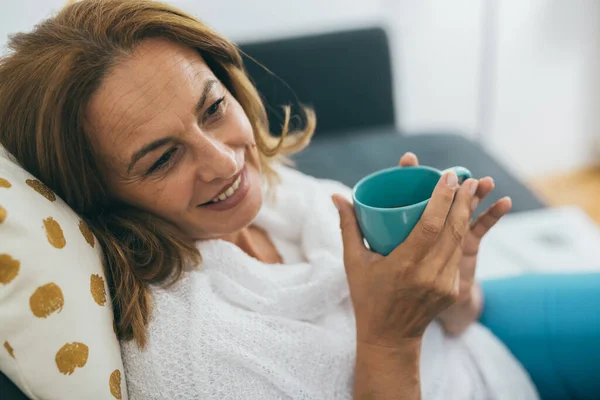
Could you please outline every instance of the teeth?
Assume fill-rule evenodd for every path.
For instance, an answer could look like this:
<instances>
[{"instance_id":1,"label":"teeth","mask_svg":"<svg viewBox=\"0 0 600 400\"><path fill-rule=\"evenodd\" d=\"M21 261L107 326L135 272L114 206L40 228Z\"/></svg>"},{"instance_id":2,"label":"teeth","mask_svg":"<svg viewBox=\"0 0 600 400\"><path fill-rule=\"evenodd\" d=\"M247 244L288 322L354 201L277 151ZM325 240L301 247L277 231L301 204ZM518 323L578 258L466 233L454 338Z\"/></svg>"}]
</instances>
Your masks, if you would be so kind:
<instances>
[{"instance_id":1,"label":"teeth","mask_svg":"<svg viewBox=\"0 0 600 400\"><path fill-rule=\"evenodd\" d=\"M214 203L224 200L229 197L230 197L236 192L240 185L241 181L241 176L236 179L236 180L227 190L217 197L212 200L213 204Z\"/></svg>"}]
</instances>

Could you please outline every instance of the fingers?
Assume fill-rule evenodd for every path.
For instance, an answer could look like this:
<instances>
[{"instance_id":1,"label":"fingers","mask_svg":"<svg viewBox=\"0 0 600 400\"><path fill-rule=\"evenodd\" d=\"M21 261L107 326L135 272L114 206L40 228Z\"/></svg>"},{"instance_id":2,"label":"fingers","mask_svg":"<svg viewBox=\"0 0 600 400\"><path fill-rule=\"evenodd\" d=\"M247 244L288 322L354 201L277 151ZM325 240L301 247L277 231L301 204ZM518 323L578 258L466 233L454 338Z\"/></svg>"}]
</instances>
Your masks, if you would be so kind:
<instances>
[{"instance_id":1,"label":"fingers","mask_svg":"<svg viewBox=\"0 0 600 400\"><path fill-rule=\"evenodd\" d=\"M414 153L410 152L406 152L401 158L399 162L399 165L403 167L408 166L418 166L419 162L417 157Z\"/></svg>"},{"instance_id":2,"label":"fingers","mask_svg":"<svg viewBox=\"0 0 600 400\"><path fill-rule=\"evenodd\" d=\"M471 230L476 238L481 239L501 218L509 212L512 207L512 201L510 197L503 197L495 203L485 212L480 215L473 224Z\"/></svg>"},{"instance_id":3,"label":"fingers","mask_svg":"<svg viewBox=\"0 0 600 400\"><path fill-rule=\"evenodd\" d=\"M495 203L486 211L479 216L471 225L470 231L465 239L463 247L465 257L466 256L473 256L477 254L481 240L486 233L505 215L510 211L512 204L510 197L504 197Z\"/></svg>"},{"instance_id":4,"label":"fingers","mask_svg":"<svg viewBox=\"0 0 600 400\"><path fill-rule=\"evenodd\" d=\"M439 236L439 240L431 254L435 259L448 260L454 255L457 249L462 249L463 240L470 227L470 220L472 213L472 205L478 185L478 181L474 179L467 179L460 188L450 211L445 225L443 230Z\"/></svg>"},{"instance_id":5,"label":"fingers","mask_svg":"<svg viewBox=\"0 0 600 400\"><path fill-rule=\"evenodd\" d=\"M478 187L476 192L475 197L472 202L472 208L474 212L481 201L485 199L494 188L495 186L493 179L490 177L485 177L480 179L479 180Z\"/></svg>"},{"instance_id":6,"label":"fingers","mask_svg":"<svg viewBox=\"0 0 600 400\"><path fill-rule=\"evenodd\" d=\"M480 179L479 178L479 182L476 194L475 195L481 200L485 199L486 198L488 194L492 192L495 186L494 180L490 177L485 177Z\"/></svg>"},{"instance_id":7,"label":"fingers","mask_svg":"<svg viewBox=\"0 0 600 400\"><path fill-rule=\"evenodd\" d=\"M455 193L458 187L458 178L455 172L449 170L441 178L434 189L430 200L420 219L404 243L395 249L389 256L403 258L408 256L416 260L421 260L429 251L436 241L443 228L454 198Z\"/></svg>"},{"instance_id":8,"label":"fingers","mask_svg":"<svg viewBox=\"0 0 600 400\"><path fill-rule=\"evenodd\" d=\"M364 244L362 234L356 218L354 209L351 203L346 200L343 196L336 194L331 197L340 215L340 225L342 233L342 237L344 250L344 261L346 268L354 262L351 262L362 256L367 249Z\"/></svg>"}]
</instances>

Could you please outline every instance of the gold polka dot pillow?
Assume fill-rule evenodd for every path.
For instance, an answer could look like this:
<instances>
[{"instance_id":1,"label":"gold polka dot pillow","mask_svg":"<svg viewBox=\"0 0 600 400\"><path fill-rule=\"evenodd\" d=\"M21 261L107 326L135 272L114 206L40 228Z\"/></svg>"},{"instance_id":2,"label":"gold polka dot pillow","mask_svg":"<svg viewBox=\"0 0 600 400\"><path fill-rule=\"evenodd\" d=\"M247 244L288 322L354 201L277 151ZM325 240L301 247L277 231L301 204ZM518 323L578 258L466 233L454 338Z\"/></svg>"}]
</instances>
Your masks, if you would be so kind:
<instances>
[{"instance_id":1,"label":"gold polka dot pillow","mask_svg":"<svg viewBox=\"0 0 600 400\"><path fill-rule=\"evenodd\" d=\"M112 307L101 262L101 250L88 228L66 204L44 185L11 160L5 150L0 147L0 370L19 386L23 393L34 399L127 399L119 344L114 331Z\"/></svg>"}]
</instances>

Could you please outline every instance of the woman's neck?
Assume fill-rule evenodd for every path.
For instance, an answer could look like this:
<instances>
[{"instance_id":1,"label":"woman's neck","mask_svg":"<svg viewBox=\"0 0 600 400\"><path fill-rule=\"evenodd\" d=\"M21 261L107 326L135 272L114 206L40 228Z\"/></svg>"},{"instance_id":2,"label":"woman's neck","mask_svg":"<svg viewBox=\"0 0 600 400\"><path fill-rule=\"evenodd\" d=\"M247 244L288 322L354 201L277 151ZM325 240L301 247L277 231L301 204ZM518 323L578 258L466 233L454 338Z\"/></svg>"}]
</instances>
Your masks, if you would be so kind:
<instances>
[{"instance_id":1,"label":"woman's neck","mask_svg":"<svg viewBox=\"0 0 600 400\"><path fill-rule=\"evenodd\" d=\"M278 252L268 235L261 229L252 225L231 235L222 238L236 245L246 253L262 262L269 264L283 263L282 257Z\"/></svg>"}]
</instances>

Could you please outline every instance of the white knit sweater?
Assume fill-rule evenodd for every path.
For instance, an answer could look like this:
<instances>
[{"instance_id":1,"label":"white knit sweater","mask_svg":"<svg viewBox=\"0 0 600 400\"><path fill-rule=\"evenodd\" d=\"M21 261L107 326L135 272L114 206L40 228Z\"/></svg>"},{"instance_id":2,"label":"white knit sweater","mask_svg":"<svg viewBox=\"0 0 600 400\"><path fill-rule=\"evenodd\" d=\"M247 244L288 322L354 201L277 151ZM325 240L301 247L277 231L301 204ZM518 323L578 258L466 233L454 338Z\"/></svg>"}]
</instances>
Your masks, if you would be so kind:
<instances>
[{"instance_id":1,"label":"white knit sweater","mask_svg":"<svg viewBox=\"0 0 600 400\"><path fill-rule=\"evenodd\" d=\"M154 306L146 350L142 351L132 342L122 343L122 347L130 399L158 400L173 399L256 399L260 400L283 399L351 399L355 353L355 326L342 259L342 249L338 215L330 200L331 193L349 194L349 189L335 182L318 180L284 167L278 167L283 183L278 187L276 201L266 200L255 222L269 234L284 259L284 264L267 265L249 256L233 244L218 239L198 243L203 259L201 266L185 275L178 283L168 289L153 287ZM427 330L423 343L421 365L423 399L537 399L537 394L526 373L505 347L484 327L475 324L459 338L447 338L435 321Z\"/></svg>"}]
</instances>

